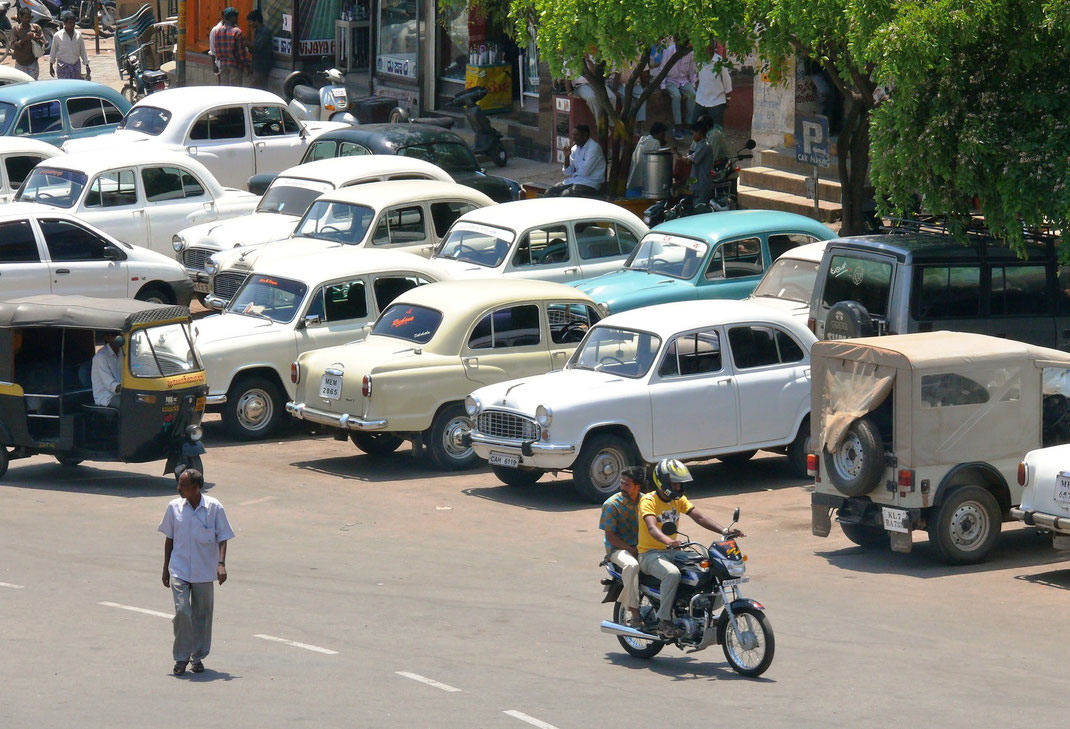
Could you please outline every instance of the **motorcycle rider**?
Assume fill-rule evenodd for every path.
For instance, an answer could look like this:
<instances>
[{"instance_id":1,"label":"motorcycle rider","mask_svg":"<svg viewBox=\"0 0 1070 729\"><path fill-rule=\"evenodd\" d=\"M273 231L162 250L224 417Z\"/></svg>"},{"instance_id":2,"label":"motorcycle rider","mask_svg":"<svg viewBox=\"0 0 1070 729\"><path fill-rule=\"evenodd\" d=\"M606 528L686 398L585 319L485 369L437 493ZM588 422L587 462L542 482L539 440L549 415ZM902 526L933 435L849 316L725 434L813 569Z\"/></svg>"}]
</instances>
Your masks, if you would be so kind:
<instances>
[{"instance_id":1,"label":"motorcycle rider","mask_svg":"<svg viewBox=\"0 0 1070 729\"><path fill-rule=\"evenodd\" d=\"M663 531L666 525L673 524L671 531L675 534L680 514L687 514L700 526L724 536L744 536L740 530L728 530L695 508L684 494L684 483L694 481L687 467L677 459L662 459L655 468L652 477L654 490L642 496L637 511L644 527L639 529L638 544L640 570L660 580L660 603L657 613L659 620L658 633L666 639L678 638L684 633L671 622L673 605L681 576L668 551L680 548L684 543Z\"/></svg>"},{"instance_id":2,"label":"motorcycle rider","mask_svg":"<svg viewBox=\"0 0 1070 729\"><path fill-rule=\"evenodd\" d=\"M638 533L638 517L637 508L644 479L643 468L635 466L622 469L620 477L620 491L606 500L603 505L599 525L605 535L605 543L608 559L621 568L623 587L617 601L629 612L629 625L640 625L641 619L638 604L638 591L639 569L637 545Z\"/></svg>"}]
</instances>

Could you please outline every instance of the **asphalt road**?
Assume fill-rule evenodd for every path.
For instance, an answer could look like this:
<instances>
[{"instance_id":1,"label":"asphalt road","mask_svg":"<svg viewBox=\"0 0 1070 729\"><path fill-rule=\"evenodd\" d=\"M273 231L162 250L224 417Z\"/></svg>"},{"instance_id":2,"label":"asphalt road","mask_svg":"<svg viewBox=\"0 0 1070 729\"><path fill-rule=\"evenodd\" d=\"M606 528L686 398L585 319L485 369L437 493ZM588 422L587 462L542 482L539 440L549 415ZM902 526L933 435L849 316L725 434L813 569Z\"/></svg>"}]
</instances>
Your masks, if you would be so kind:
<instances>
[{"instance_id":1,"label":"asphalt road","mask_svg":"<svg viewBox=\"0 0 1070 729\"><path fill-rule=\"evenodd\" d=\"M228 551L229 581L217 589L214 643L205 674L170 675L170 593L160 582L163 538L155 530L175 483L159 475L162 465L85 464L69 470L44 457L14 462L0 486L0 727L132 727L186 725L201 727L546 728L742 725L760 727L977 727L1051 725L1066 710L1065 637L1070 631L1070 572L1045 540L1009 524L994 559L982 566L952 569L939 564L923 540L910 555L862 552L837 532L824 541L809 535L808 494L788 476L783 457L768 456L736 469L713 462L693 468L697 481L690 493L700 507L724 519L740 505L751 580L744 593L764 603L776 631L776 658L761 680L741 679L729 669L718 646L690 655L669 648L650 663L633 659L597 627L610 611L601 603L598 510L574 497L569 478L547 478L533 489L511 490L486 471L441 475L403 451L384 461L361 455L349 443L294 435L266 444L234 444L215 421L207 426L205 468L211 494L223 501L237 534Z\"/></svg>"}]
</instances>

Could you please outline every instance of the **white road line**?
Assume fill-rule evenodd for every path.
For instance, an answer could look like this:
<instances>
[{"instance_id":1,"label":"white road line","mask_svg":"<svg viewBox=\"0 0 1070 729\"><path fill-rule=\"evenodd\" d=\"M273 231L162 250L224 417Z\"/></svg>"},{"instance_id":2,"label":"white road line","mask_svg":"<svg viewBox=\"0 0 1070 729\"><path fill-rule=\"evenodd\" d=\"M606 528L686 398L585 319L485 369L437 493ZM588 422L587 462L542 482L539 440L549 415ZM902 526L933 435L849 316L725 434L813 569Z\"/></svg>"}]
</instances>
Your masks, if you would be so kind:
<instances>
[{"instance_id":1,"label":"white road line","mask_svg":"<svg viewBox=\"0 0 1070 729\"><path fill-rule=\"evenodd\" d=\"M139 613L170 619L174 616L171 614L152 610L110 602L100 602L97 604L104 606L117 608Z\"/></svg>"},{"instance_id":2,"label":"white road line","mask_svg":"<svg viewBox=\"0 0 1070 729\"><path fill-rule=\"evenodd\" d=\"M460 692L463 690L437 681L418 674L404 671L396 671L397 675L411 679L448 692Z\"/></svg>"},{"instance_id":3,"label":"white road line","mask_svg":"<svg viewBox=\"0 0 1070 729\"><path fill-rule=\"evenodd\" d=\"M0 582L0 587L10 588L15 589L22 589L25 587L21 585L12 584L10 583Z\"/></svg>"},{"instance_id":4,"label":"white road line","mask_svg":"<svg viewBox=\"0 0 1070 729\"><path fill-rule=\"evenodd\" d=\"M239 503L239 506L245 506L257 504L266 502L278 498L275 496L267 496L255 499L242 502Z\"/></svg>"},{"instance_id":5,"label":"white road line","mask_svg":"<svg viewBox=\"0 0 1070 729\"><path fill-rule=\"evenodd\" d=\"M338 654L337 651L332 650L316 646L268 635L260 634L252 636L269 641L277 642L323 654L332 655Z\"/></svg>"},{"instance_id":6,"label":"white road line","mask_svg":"<svg viewBox=\"0 0 1070 729\"><path fill-rule=\"evenodd\" d=\"M540 729L558 729L555 726L535 718L516 710L506 710L503 713L525 722Z\"/></svg>"}]
</instances>

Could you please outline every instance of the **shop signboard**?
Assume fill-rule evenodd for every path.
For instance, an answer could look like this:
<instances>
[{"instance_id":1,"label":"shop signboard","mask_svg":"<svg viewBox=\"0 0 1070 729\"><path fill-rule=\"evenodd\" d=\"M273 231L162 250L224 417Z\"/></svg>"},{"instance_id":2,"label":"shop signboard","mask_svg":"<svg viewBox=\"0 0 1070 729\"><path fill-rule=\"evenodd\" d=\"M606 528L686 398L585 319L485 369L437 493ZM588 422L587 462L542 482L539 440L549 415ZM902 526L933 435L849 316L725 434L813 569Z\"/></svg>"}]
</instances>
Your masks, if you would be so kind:
<instances>
[{"instance_id":1,"label":"shop signboard","mask_svg":"<svg viewBox=\"0 0 1070 729\"><path fill-rule=\"evenodd\" d=\"M380 54L376 60L376 71L379 73L415 80L418 76L418 65L413 58L398 57Z\"/></svg>"}]
</instances>

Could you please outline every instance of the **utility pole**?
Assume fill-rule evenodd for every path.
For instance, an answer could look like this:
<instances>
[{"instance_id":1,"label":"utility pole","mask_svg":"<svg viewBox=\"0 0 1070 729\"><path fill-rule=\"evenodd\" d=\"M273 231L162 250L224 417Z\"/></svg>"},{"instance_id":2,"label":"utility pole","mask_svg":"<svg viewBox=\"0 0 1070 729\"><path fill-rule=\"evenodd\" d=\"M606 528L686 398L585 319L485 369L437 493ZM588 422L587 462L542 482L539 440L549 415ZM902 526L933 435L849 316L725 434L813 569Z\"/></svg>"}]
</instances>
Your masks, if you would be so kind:
<instances>
[{"instance_id":1,"label":"utility pole","mask_svg":"<svg viewBox=\"0 0 1070 729\"><path fill-rule=\"evenodd\" d=\"M177 34L176 62L177 84L180 88L186 86L186 39L187 17L187 0L179 0L178 5Z\"/></svg>"}]
</instances>

